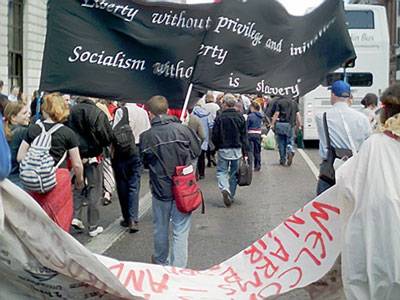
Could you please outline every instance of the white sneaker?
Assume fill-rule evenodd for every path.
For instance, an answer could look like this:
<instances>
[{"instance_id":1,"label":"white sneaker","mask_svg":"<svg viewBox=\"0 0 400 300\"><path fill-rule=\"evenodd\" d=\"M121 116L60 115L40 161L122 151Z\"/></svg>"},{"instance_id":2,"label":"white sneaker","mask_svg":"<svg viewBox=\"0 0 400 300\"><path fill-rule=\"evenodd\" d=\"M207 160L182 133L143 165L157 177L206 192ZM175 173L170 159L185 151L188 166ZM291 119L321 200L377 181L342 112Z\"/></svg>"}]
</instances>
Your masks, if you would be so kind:
<instances>
[{"instance_id":1,"label":"white sneaker","mask_svg":"<svg viewBox=\"0 0 400 300\"><path fill-rule=\"evenodd\" d=\"M84 230L85 228L85 227L82 221L76 218L74 218L71 223L72 226L76 229L80 230Z\"/></svg>"},{"instance_id":2,"label":"white sneaker","mask_svg":"<svg viewBox=\"0 0 400 300\"><path fill-rule=\"evenodd\" d=\"M89 236L93 237L97 236L97 235L102 233L104 230L102 226L97 226L97 228L91 231L89 231Z\"/></svg>"}]
</instances>

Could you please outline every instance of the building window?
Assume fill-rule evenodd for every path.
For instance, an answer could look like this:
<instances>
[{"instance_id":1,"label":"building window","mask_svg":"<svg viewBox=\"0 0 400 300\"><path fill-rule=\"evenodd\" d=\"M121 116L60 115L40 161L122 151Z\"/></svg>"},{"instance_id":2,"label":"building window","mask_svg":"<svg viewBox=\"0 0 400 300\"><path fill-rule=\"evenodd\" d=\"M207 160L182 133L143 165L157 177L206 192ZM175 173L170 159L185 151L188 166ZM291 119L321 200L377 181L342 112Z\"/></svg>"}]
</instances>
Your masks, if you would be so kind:
<instances>
[{"instance_id":1,"label":"building window","mask_svg":"<svg viewBox=\"0 0 400 300\"><path fill-rule=\"evenodd\" d=\"M24 0L9 0L8 3L8 55L9 63L8 61L9 69L9 86L18 86L22 87L23 82L23 4Z\"/></svg>"}]
</instances>

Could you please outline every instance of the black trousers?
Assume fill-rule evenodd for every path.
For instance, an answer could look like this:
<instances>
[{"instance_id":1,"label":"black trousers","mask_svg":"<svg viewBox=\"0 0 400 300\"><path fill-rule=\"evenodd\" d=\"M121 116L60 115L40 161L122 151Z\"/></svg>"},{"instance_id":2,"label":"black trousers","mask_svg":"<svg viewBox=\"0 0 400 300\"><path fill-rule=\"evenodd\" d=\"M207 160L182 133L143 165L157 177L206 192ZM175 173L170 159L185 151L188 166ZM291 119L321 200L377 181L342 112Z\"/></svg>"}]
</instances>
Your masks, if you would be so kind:
<instances>
[{"instance_id":1,"label":"black trousers","mask_svg":"<svg viewBox=\"0 0 400 300\"><path fill-rule=\"evenodd\" d=\"M206 151L202 150L202 151L199 157L198 158L197 167L198 171L198 175L203 177L204 175L205 177L205 168L206 164L205 163L205 159Z\"/></svg>"}]
</instances>

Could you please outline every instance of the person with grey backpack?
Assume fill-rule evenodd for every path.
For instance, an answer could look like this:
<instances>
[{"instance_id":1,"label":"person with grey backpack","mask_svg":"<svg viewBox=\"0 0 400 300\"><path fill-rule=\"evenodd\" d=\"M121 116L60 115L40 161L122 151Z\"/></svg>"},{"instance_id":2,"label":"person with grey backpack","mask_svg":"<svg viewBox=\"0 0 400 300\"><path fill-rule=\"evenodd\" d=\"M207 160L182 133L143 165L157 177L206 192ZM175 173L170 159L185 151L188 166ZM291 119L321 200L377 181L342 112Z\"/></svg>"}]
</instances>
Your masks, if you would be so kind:
<instances>
[{"instance_id":1,"label":"person with grey backpack","mask_svg":"<svg viewBox=\"0 0 400 300\"><path fill-rule=\"evenodd\" d=\"M83 186L83 168L78 147L78 140L74 132L63 124L69 114L69 109L61 95L56 93L45 96L42 110L44 121L39 121L29 127L18 151L17 159L20 163L20 178L25 190L30 193L52 219L67 232L69 231L73 212L72 190L70 172L67 168L67 156L71 161L72 167L76 177L76 185L78 188Z\"/></svg>"}]
</instances>

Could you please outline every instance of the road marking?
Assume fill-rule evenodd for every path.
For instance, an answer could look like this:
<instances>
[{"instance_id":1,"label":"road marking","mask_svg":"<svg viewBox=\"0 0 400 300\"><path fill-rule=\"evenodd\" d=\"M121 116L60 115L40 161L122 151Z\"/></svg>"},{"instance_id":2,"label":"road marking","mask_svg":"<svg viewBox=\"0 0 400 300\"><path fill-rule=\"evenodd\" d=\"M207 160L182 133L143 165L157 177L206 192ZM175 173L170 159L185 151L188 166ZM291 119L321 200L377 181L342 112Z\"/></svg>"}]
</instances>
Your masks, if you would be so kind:
<instances>
[{"instance_id":1,"label":"road marking","mask_svg":"<svg viewBox=\"0 0 400 300\"><path fill-rule=\"evenodd\" d=\"M120 220L122 219L118 218L104 230L104 232L91 240L90 242L85 245L86 248L93 252L97 254L102 254L106 251L118 240L127 232L127 229L120 226ZM151 198L152 200L151 192L147 192L139 201L140 204L139 209L139 219L150 209L151 205Z\"/></svg>"},{"instance_id":2,"label":"road marking","mask_svg":"<svg viewBox=\"0 0 400 300\"><path fill-rule=\"evenodd\" d=\"M315 164L313 162L306 152L302 149L298 149L298 151L301 155L311 170L317 180L318 180L319 176L319 170Z\"/></svg>"}]
</instances>

